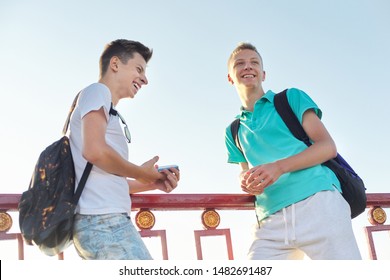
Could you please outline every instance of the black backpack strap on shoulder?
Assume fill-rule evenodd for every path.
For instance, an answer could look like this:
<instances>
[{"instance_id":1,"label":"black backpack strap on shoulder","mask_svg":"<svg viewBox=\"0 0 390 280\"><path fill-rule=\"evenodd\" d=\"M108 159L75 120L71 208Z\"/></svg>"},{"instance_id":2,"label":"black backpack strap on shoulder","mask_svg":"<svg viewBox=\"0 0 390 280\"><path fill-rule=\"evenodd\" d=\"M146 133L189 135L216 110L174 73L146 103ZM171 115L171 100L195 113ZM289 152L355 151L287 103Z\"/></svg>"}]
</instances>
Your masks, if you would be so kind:
<instances>
[{"instance_id":1,"label":"black backpack strap on shoulder","mask_svg":"<svg viewBox=\"0 0 390 280\"><path fill-rule=\"evenodd\" d=\"M70 119L75 107L77 103L78 98L80 94L80 91L75 97L73 102L71 106L66 120L62 131L63 135L66 135L70 122Z\"/></svg>"},{"instance_id":2,"label":"black backpack strap on shoulder","mask_svg":"<svg viewBox=\"0 0 390 280\"><path fill-rule=\"evenodd\" d=\"M275 108L293 135L298 139L304 142L309 147L311 143L299 120L293 111L288 101L287 94L287 89L275 95L274 100L274 104Z\"/></svg>"},{"instance_id":3,"label":"black backpack strap on shoulder","mask_svg":"<svg viewBox=\"0 0 390 280\"><path fill-rule=\"evenodd\" d=\"M88 161L84 170L81 178L76 191L73 197L73 201L76 205L77 204L85 185L89 175L92 169L93 165L89 162Z\"/></svg>"},{"instance_id":4,"label":"black backpack strap on shoulder","mask_svg":"<svg viewBox=\"0 0 390 280\"><path fill-rule=\"evenodd\" d=\"M71 116L76 106L78 98L79 98L80 92L75 96L75 97L71 106L66 120L62 131L63 135L66 135L70 122ZM113 110L113 105L111 102L111 105L109 113L111 115L117 116L117 112L114 108Z\"/></svg>"},{"instance_id":5,"label":"black backpack strap on shoulder","mask_svg":"<svg viewBox=\"0 0 390 280\"><path fill-rule=\"evenodd\" d=\"M233 140L234 140L237 147L241 152L242 154L243 152L238 135L238 133L240 125L240 118L236 119L231 123L230 128Z\"/></svg>"},{"instance_id":6,"label":"black backpack strap on shoulder","mask_svg":"<svg viewBox=\"0 0 390 280\"><path fill-rule=\"evenodd\" d=\"M118 115L117 109L116 111L113 107L113 105L111 102L111 106L110 109L109 114L114 116Z\"/></svg>"}]
</instances>

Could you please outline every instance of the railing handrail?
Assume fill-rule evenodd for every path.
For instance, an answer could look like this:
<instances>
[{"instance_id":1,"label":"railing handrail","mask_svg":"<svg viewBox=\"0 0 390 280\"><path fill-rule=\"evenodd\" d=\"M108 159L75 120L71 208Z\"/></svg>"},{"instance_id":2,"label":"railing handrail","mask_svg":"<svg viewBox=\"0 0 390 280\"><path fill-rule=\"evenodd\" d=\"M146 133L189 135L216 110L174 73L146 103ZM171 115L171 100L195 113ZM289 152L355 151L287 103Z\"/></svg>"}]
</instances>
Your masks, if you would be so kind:
<instances>
[{"instance_id":1,"label":"railing handrail","mask_svg":"<svg viewBox=\"0 0 390 280\"><path fill-rule=\"evenodd\" d=\"M138 210L142 208L147 208L151 210L198 210L210 208L225 210L249 210L254 208L254 196L246 194L131 194L132 202L132 210ZM0 211L17 211L21 194L0 194Z\"/></svg>"},{"instance_id":2,"label":"railing handrail","mask_svg":"<svg viewBox=\"0 0 390 280\"><path fill-rule=\"evenodd\" d=\"M210 208L225 210L249 210L254 208L254 196L246 194L214 194L135 194L131 195L132 199L132 210L137 210L143 208L147 208L153 210L198 210ZM367 193L367 208L375 206L380 206L383 208L390 208L390 193ZM0 211L17 211L21 194L0 194Z\"/></svg>"},{"instance_id":3,"label":"railing handrail","mask_svg":"<svg viewBox=\"0 0 390 280\"><path fill-rule=\"evenodd\" d=\"M151 210L201 210L211 208L219 210L249 210L254 209L254 196L246 194L132 194L132 209L137 210L143 208L147 208Z\"/></svg>"}]
</instances>

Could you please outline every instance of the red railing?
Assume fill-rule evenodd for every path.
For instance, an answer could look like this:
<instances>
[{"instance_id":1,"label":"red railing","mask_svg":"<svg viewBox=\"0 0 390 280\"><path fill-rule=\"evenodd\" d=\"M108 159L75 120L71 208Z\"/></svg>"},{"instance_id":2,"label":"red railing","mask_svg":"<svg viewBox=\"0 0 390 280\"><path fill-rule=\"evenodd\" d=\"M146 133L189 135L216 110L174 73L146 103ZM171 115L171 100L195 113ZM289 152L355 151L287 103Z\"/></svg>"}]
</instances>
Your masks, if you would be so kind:
<instances>
[{"instance_id":1,"label":"red railing","mask_svg":"<svg viewBox=\"0 0 390 280\"><path fill-rule=\"evenodd\" d=\"M201 236L225 236L228 258L233 259L233 250L232 241L229 228L219 229L220 217L217 210L254 210L254 197L246 194L136 194L132 196L132 210L138 211L136 216L135 221L140 230L141 236L146 237L151 237L153 236L161 238L161 246L163 259L168 259L168 250L165 230L154 230L155 218L153 211L173 211L202 210L201 220L204 229L200 230L194 230L197 259L203 259L201 241ZM385 225L386 219L386 213L382 208L390 208L390 193L372 193L367 195L368 220L372 225L364 227L366 236L370 259L377 259L374 241L372 236L373 232L382 231L390 231L390 225ZM14 239L18 240L18 259L24 259L24 245L20 233L7 233L13 224L12 217L9 213L17 211L17 207L21 194L0 194L0 241ZM59 259L63 259L63 254L59 254Z\"/></svg>"}]
</instances>

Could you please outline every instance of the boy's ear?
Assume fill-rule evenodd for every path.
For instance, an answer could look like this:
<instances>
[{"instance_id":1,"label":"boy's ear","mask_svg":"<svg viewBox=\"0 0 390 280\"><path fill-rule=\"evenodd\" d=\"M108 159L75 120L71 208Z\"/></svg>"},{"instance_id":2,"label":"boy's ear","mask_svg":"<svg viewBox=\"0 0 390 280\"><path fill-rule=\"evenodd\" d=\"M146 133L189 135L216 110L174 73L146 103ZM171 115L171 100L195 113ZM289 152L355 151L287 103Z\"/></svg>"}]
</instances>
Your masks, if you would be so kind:
<instances>
[{"instance_id":1,"label":"boy's ear","mask_svg":"<svg viewBox=\"0 0 390 280\"><path fill-rule=\"evenodd\" d=\"M234 82L231 77L229 73L227 76L228 80L229 83L233 85L234 83Z\"/></svg>"},{"instance_id":2,"label":"boy's ear","mask_svg":"<svg viewBox=\"0 0 390 280\"><path fill-rule=\"evenodd\" d=\"M117 72L119 67L119 58L117 56L113 56L110 60L110 64L109 65L110 69L114 72Z\"/></svg>"}]
</instances>

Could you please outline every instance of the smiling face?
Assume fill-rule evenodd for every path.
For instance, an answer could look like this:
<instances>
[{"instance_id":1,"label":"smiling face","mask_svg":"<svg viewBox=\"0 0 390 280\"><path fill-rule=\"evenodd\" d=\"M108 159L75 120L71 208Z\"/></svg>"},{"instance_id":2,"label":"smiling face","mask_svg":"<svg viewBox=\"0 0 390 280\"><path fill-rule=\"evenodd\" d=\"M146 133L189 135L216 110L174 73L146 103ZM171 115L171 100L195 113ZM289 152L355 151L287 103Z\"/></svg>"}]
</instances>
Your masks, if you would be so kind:
<instances>
[{"instance_id":1,"label":"smiling face","mask_svg":"<svg viewBox=\"0 0 390 280\"><path fill-rule=\"evenodd\" d=\"M261 89L263 80L265 79L265 73L263 69L262 60L260 56L256 51L248 49L243 49L231 57L228 67L229 69L228 77L228 81L232 84L236 86L239 91L243 90L254 89Z\"/></svg>"},{"instance_id":2,"label":"smiling face","mask_svg":"<svg viewBox=\"0 0 390 280\"><path fill-rule=\"evenodd\" d=\"M148 81L146 77L146 68L147 64L144 58L138 53L134 53L132 58L128 59L127 63L123 63L119 58L113 56L113 64L115 68L116 72L115 78L118 85L118 92L121 98L133 98L141 88L143 85L147 85Z\"/></svg>"}]
</instances>

